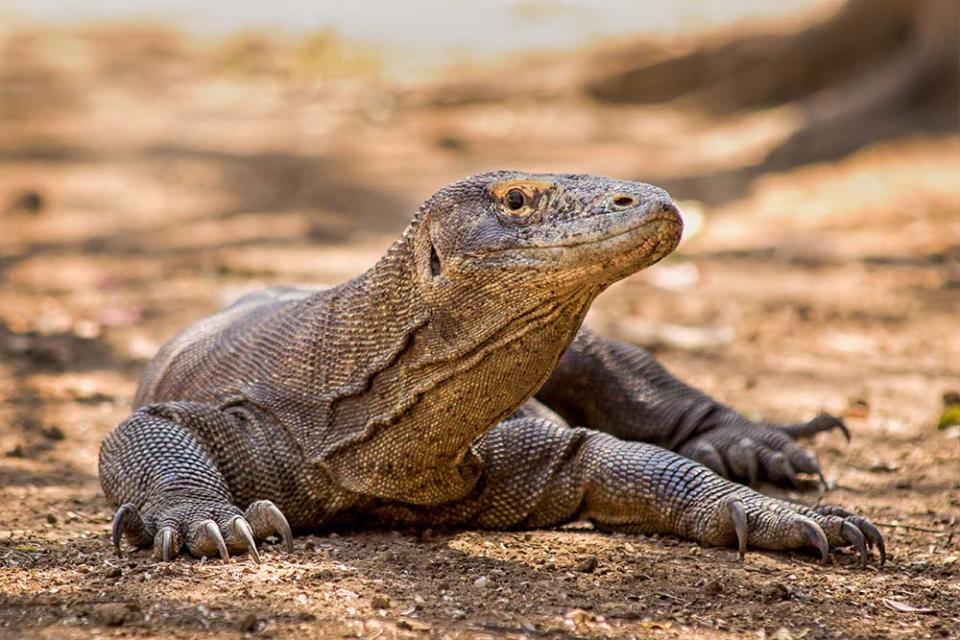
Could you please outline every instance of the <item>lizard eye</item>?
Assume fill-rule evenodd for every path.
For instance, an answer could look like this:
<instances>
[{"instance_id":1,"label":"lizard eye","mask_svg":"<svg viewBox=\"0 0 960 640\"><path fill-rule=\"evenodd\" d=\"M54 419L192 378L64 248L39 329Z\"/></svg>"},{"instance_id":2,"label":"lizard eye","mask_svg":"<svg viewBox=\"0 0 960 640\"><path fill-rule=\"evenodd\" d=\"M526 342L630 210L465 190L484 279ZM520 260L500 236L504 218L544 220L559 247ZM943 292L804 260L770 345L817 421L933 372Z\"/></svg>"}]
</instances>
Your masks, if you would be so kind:
<instances>
[{"instance_id":1,"label":"lizard eye","mask_svg":"<svg viewBox=\"0 0 960 640\"><path fill-rule=\"evenodd\" d=\"M505 203L508 209L512 211L519 211L527 202L526 194L519 189L514 188L508 191L505 197Z\"/></svg>"}]
</instances>

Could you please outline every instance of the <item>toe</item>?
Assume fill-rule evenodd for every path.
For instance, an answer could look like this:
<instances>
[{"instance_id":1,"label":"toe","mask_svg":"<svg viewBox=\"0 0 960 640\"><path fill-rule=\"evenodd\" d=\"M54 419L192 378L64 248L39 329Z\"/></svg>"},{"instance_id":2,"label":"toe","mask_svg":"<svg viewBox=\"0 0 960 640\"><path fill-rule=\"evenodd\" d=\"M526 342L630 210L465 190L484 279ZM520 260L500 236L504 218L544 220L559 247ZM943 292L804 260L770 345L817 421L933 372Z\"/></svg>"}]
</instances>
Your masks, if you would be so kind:
<instances>
[{"instance_id":1,"label":"toe","mask_svg":"<svg viewBox=\"0 0 960 640\"><path fill-rule=\"evenodd\" d=\"M192 522L188 527L188 532L186 537L187 547L191 555L198 557L219 555L223 561L229 560L229 554L226 543L217 523L211 519Z\"/></svg>"},{"instance_id":2,"label":"toe","mask_svg":"<svg viewBox=\"0 0 960 640\"><path fill-rule=\"evenodd\" d=\"M729 477L729 473L721 455L717 449L711 444L703 440L694 443L686 455L690 458L709 468L722 477Z\"/></svg>"},{"instance_id":3,"label":"toe","mask_svg":"<svg viewBox=\"0 0 960 640\"><path fill-rule=\"evenodd\" d=\"M293 536L289 523L279 508L272 502L268 500L260 500L251 504L244 515L245 520L250 524L255 540L262 540L274 534L279 535L288 552L293 552Z\"/></svg>"},{"instance_id":4,"label":"toe","mask_svg":"<svg viewBox=\"0 0 960 640\"><path fill-rule=\"evenodd\" d=\"M750 484L754 484L757 482L759 470L759 463L757 455L756 445L752 439L748 437L744 437L726 450L728 465L736 477L742 480L746 480Z\"/></svg>"},{"instance_id":5,"label":"toe","mask_svg":"<svg viewBox=\"0 0 960 640\"><path fill-rule=\"evenodd\" d=\"M154 555L156 559L168 562L172 560L179 554L182 542L182 538L179 532L172 526L163 526L156 534L154 541Z\"/></svg>"},{"instance_id":6,"label":"toe","mask_svg":"<svg viewBox=\"0 0 960 640\"><path fill-rule=\"evenodd\" d=\"M823 476L819 462L816 456L808 451L798 447L794 447L794 450L789 453L788 458L790 464L796 471L801 473L816 474L822 478Z\"/></svg>"},{"instance_id":7,"label":"toe","mask_svg":"<svg viewBox=\"0 0 960 640\"><path fill-rule=\"evenodd\" d=\"M852 545L856 550L860 557L862 566L866 567L868 558L868 552L866 546L866 540L861 530L848 521L844 521L841 531L845 541Z\"/></svg>"},{"instance_id":8,"label":"toe","mask_svg":"<svg viewBox=\"0 0 960 640\"><path fill-rule=\"evenodd\" d=\"M814 521L802 515L796 514L793 523L793 529L796 536L794 540L796 547L808 546L816 548L821 553L821 562L826 565L829 560L829 556L830 546L825 533L821 527Z\"/></svg>"},{"instance_id":9,"label":"toe","mask_svg":"<svg viewBox=\"0 0 960 640\"><path fill-rule=\"evenodd\" d=\"M736 534L737 539L739 558L743 560L749 539L749 525L743 501L738 498L731 498L727 500L728 516Z\"/></svg>"},{"instance_id":10,"label":"toe","mask_svg":"<svg viewBox=\"0 0 960 640\"><path fill-rule=\"evenodd\" d=\"M791 487L796 487L797 473L810 473L823 477L816 456L800 447L787 436L776 429L770 428L759 428L750 435L757 444L760 464L765 476L774 483Z\"/></svg>"},{"instance_id":11,"label":"toe","mask_svg":"<svg viewBox=\"0 0 960 640\"><path fill-rule=\"evenodd\" d=\"M228 538L231 547L237 552L248 552L251 558L256 564L260 564L260 558L254 534L250 525L242 516L236 516L230 523L229 527Z\"/></svg>"},{"instance_id":12,"label":"toe","mask_svg":"<svg viewBox=\"0 0 960 640\"><path fill-rule=\"evenodd\" d=\"M118 556L121 555L121 540L125 536L130 543L138 547L149 546L154 539L136 506L131 503L125 503L119 507L112 521L111 539Z\"/></svg>"},{"instance_id":13,"label":"toe","mask_svg":"<svg viewBox=\"0 0 960 640\"><path fill-rule=\"evenodd\" d=\"M868 546L872 547L876 547L880 556L880 566L885 565L886 555L885 543L882 535L877 527L865 517L855 515L848 518L848 522L850 522L859 529L861 533L865 536Z\"/></svg>"},{"instance_id":14,"label":"toe","mask_svg":"<svg viewBox=\"0 0 960 640\"><path fill-rule=\"evenodd\" d=\"M804 423L779 426L778 429L792 438L810 437L818 433L834 430L839 430L849 443L851 438L849 431L845 424L841 419L826 413L822 413L809 421Z\"/></svg>"},{"instance_id":15,"label":"toe","mask_svg":"<svg viewBox=\"0 0 960 640\"><path fill-rule=\"evenodd\" d=\"M767 476L774 484L785 486L796 487L796 471L783 453L776 451L762 457L763 465Z\"/></svg>"}]
</instances>

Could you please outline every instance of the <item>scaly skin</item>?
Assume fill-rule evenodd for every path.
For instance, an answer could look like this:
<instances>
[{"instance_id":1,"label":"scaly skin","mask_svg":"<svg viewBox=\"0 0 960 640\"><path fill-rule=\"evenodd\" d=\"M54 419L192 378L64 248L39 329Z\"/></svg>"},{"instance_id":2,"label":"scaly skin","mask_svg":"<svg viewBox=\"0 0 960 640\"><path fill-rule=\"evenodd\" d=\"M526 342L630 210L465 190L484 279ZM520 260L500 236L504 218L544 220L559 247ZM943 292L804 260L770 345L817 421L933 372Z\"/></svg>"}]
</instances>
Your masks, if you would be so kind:
<instances>
[{"instance_id":1,"label":"scaly skin","mask_svg":"<svg viewBox=\"0 0 960 640\"><path fill-rule=\"evenodd\" d=\"M579 326L593 298L613 282L657 261L675 248L683 225L668 195L657 187L596 177L498 172L471 177L446 187L426 201L407 230L372 269L345 284L326 290L276 289L253 294L173 338L148 367L137 395L135 411L106 438L100 453L100 477L106 496L118 506L112 534L119 552L122 537L168 561L182 551L198 556L247 551L257 560L256 543L277 533L292 547L292 530L310 530L344 521L508 528L553 526L576 518L590 519L601 529L675 534L707 544L778 549L813 546L826 558L831 547L854 544L866 563L868 545L884 550L881 536L869 521L836 507L813 510L764 496L725 478L793 483L797 472L820 473L815 457L794 444L789 434L808 434L843 425L829 418L780 428L756 424L673 378L643 350L594 335Z\"/></svg>"}]
</instances>

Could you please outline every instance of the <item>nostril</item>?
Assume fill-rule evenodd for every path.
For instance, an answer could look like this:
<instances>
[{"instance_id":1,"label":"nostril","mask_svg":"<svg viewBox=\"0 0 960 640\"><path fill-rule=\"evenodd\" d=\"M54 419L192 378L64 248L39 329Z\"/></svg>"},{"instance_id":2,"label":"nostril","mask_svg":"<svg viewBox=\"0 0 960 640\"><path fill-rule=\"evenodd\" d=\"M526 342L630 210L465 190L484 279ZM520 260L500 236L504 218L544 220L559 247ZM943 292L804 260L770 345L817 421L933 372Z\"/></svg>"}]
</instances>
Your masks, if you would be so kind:
<instances>
[{"instance_id":1,"label":"nostril","mask_svg":"<svg viewBox=\"0 0 960 640\"><path fill-rule=\"evenodd\" d=\"M636 201L633 197L625 195L621 195L614 198L613 202L616 206L623 207L629 207L635 205Z\"/></svg>"}]
</instances>

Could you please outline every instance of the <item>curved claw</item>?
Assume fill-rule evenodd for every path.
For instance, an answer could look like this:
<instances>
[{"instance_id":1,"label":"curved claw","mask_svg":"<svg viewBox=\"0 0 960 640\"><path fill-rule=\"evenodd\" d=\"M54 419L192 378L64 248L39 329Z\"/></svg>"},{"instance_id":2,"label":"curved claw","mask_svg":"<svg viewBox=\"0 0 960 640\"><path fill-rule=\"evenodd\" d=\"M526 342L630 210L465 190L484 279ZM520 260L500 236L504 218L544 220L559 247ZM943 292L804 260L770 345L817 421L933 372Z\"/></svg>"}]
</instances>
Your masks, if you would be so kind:
<instances>
[{"instance_id":1,"label":"curved claw","mask_svg":"<svg viewBox=\"0 0 960 640\"><path fill-rule=\"evenodd\" d=\"M885 565L886 554L885 545L881 532L868 520L860 516L854 516L851 520L865 537L868 545L877 547L880 557L880 566Z\"/></svg>"},{"instance_id":2,"label":"curved claw","mask_svg":"<svg viewBox=\"0 0 960 640\"><path fill-rule=\"evenodd\" d=\"M212 520L207 520L203 525L207 535L215 544L218 550L220 556L223 561L228 561L230 557L225 541L216 523Z\"/></svg>"},{"instance_id":3,"label":"curved claw","mask_svg":"<svg viewBox=\"0 0 960 640\"><path fill-rule=\"evenodd\" d=\"M829 560L829 543L825 533L820 526L811 520L800 515L796 521L796 526L800 527L800 534L802 538L808 545L816 548L820 551L822 564L827 564Z\"/></svg>"},{"instance_id":4,"label":"curved claw","mask_svg":"<svg viewBox=\"0 0 960 640\"><path fill-rule=\"evenodd\" d=\"M280 510L272 502L266 505L266 516L269 523L280 536L288 552L293 552L293 535L289 524L286 518Z\"/></svg>"},{"instance_id":5,"label":"curved claw","mask_svg":"<svg viewBox=\"0 0 960 640\"><path fill-rule=\"evenodd\" d=\"M161 541L162 559L165 563L171 560L173 556L173 544L174 532L171 527L164 527L160 533Z\"/></svg>"},{"instance_id":6,"label":"curved claw","mask_svg":"<svg viewBox=\"0 0 960 640\"><path fill-rule=\"evenodd\" d=\"M256 536L261 540L275 533L279 535L288 552L293 552L293 536L291 528L286 518L277 506L269 500L260 500L253 503L248 507L244 517L246 522L250 524Z\"/></svg>"},{"instance_id":7,"label":"curved claw","mask_svg":"<svg viewBox=\"0 0 960 640\"><path fill-rule=\"evenodd\" d=\"M850 442L851 438L849 431L844 422L840 419L832 415L826 413L822 413L805 423L790 425L785 425L777 427L792 438L809 437L818 433L835 429L841 431L847 441Z\"/></svg>"},{"instance_id":8,"label":"curved claw","mask_svg":"<svg viewBox=\"0 0 960 640\"><path fill-rule=\"evenodd\" d=\"M735 529L738 541L738 550L739 560L743 561L745 554L749 533L748 522L743 502L739 499L734 498L728 501L727 506L730 519Z\"/></svg>"},{"instance_id":9,"label":"curved claw","mask_svg":"<svg viewBox=\"0 0 960 640\"><path fill-rule=\"evenodd\" d=\"M844 539L853 546L859 553L861 561L861 565L865 567L867 565L868 555L865 538L862 532L855 525L848 521L844 521L841 528L841 533Z\"/></svg>"},{"instance_id":10,"label":"curved claw","mask_svg":"<svg viewBox=\"0 0 960 640\"><path fill-rule=\"evenodd\" d=\"M249 524L242 517L238 516L232 520L233 529L243 541L251 557L256 564L260 564L260 559L253 533Z\"/></svg>"},{"instance_id":11,"label":"curved claw","mask_svg":"<svg viewBox=\"0 0 960 640\"><path fill-rule=\"evenodd\" d=\"M135 517L139 518L139 514L135 506L131 503L125 503L119 507L114 516L112 523L112 527L111 538L116 551L117 556L122 556L121 545L122 536L128 525L130 519Z\"/></svg>"}]
</instances>

